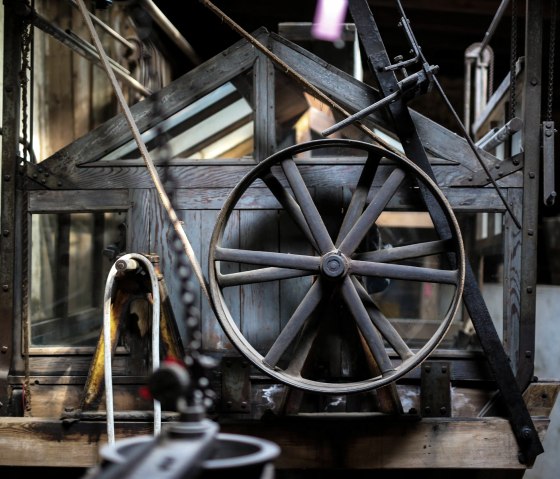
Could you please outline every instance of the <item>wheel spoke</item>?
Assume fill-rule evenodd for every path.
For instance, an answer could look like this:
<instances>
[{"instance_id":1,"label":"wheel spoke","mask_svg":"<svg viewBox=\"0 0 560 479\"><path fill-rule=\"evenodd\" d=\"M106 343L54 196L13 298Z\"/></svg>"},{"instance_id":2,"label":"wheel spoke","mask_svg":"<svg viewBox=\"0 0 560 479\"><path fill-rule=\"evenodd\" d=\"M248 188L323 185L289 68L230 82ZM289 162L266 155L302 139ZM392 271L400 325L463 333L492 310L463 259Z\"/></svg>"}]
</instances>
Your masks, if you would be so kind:
<instances>
[{"instance_id":1,"label":"wheel spoke","mask_svg":"<svg viewBox=\"0 0 560 479\"><path fill-rule=\"evenodd\" d=\"M353 194L335 243L337 246L343 240L354 225L364 210L367 199L368 193L378 168L380 156L376 154L370 153L367 158L362 171L355 190Z\"/></svg>"},{"instance_id":2,"label":"wheel spoke","mask_svg":"<svg viewBox=\"0 0 560 479\"><path fill-rule=\"evenodd\" d=\"M441 270L433 268L418 267L414 266L382 263L376 263L354 260L350 260L349 271L353 274L406 280L448 284L457 284L459 279L459 275L457 270Z\"/></svg>"},{"instance_id":3,"label":"wheel spoke","mask_svg":"<svg viewBox=\"0 0 560 479\"><path fill-rule=\"evenodd\" d=\"M382 374L385 375L395 370L387 353L381 337L374 327L366 310L349 276L347 276L342 283L342 295L362 334Z\"/></svg>"},{"instance_id":4,"label":"wheel spoke","mask_svg":"<svg viewBox=\"0 0 560 479\"><path fill-rule=\"evenodd\" d=\"M302 277L311 275L314 272L304 270L270 267L268 268L264 268L227 274L222 274L218 273L217 276L219 285L224 288L249 284L260 283L281 280Z\"/></svg>"},{"instance_id":5,"label":"wheel spoke","mask_svg":"<svg viewBox=\"0 0 560 479\"><path fill-rule=\"evenodd\" d=\"M428 242L421 243L397 247L387 248L374 251L355 254L352 259L366 261L379 262L383 263L399 261L439 254L446 253L451 251L451 240L437 240Z\"/></svg>"},{"instance_id":6,"label":"wheel spoke","mask_svg":"<svg viewBox=\"0 0 560 479\"><path fill-rule=\"evenodd\" d=\"M297 200L311 232L320 250L323 254L334 249L334 245L309 192L309 191L303 180L298 168L293 159L282 160L282 167L288 181Z\"/></svg>"},{"instance_id":7,"label":"wheel spoke","mask_svg":"<svg viewBox=\"0 0 560 479\"><path fill-rule=\"evenodd\" d=\"M345 255L350 255L354 252L384 209L399 187L405 176L405 172L400 169L395 169L384 184L363 213L340 244L339 248Z\"/></svg>"},{"instance_id":8,"label":"wheel spoke","mask_svg":"<svg viewBox=\"0 0 560 479\"><path fill-rule=\"evenodd\" d=\"M315 281L299 305L294 312L286 325L262 361L269 367L275 367L280 358L296 337L310 315L314 312L322 297L322 289L320 281Z\"/></svg>"},{"instance_id":9,"label":"wheel spoke","mask_svg":"<svg viewBox=\"0 0 560 479\"><path fill-rule=\"evenodd\" d=\"M356 278L352 278L353 283L364 306L370 318L374 325L402 359L404 360L413 356L412 352L399 334L387 318L383 314L376 305L362 284Z\"/></svg>"},{"instance_id":10,"label":"wheel spoke","mask_svg":"<svg viewBox=\"0 0 560 479\"><path fill-rule=\"evenodd\" d=\"M301 377L301 374L306 364L307 359L315 341L318 335L320 323L316 313L310 316L304 327L301 335L296 346L295 351L291 358L288 366L285 370L288 374Z\"/></svg>"},{"instance_id":11,"label":"wheel spoke","mask_svg":"<svg viewBox=\"0 0 560 479\"><path fill-rule=\"evenodd\" d=\"M217 247L215 248L215 259L218 260L266 266L276 266L282 268L288 268L304 270L316 272L320 269L321 257L285 253L245 250Z\"/></svg>"},{"instance_id":12,"label":"wheel spoke","mask_svg":"<svg viewBox=\"0 0 560 479\"><path fill-rule=\"evenodd\" d=\"M295 223L301 230L316 251L319 251L318 247L299 205L283 186L277 178L269 172L268 174L262 177L263 182L267 185L269 189L278 201L287 212Z\"/></svg>"}]
</instances>

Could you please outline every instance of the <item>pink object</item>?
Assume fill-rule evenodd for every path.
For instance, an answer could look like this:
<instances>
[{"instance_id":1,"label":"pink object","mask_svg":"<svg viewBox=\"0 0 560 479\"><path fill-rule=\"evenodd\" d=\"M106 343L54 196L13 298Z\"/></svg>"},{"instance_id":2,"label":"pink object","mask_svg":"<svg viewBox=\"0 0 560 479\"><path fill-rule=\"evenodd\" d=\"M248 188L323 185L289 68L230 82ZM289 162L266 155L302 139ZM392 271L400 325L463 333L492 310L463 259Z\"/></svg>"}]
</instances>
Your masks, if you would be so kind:
<instances>
[{"instance_id":1,"label":"pink object","mask_svg":"<svg viewBox=\"0 0 560 479\"><path fill-rule=\"evenodd\" d=\"M336 41L341 38L342 30L346 14L348 0L318 0L312 30L312 34L316 39L331 41Z\"/></svg>"}]
</instances>

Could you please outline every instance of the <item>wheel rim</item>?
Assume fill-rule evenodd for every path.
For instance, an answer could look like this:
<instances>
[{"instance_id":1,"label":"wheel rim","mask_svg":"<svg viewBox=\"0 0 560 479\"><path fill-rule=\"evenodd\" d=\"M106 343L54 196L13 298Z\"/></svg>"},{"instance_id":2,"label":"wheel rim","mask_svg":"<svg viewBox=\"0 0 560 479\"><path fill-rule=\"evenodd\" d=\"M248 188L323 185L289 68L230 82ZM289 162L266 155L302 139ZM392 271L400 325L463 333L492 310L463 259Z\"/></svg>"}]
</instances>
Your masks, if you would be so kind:
<instances>
[{"instance_id":1,"label":"wheel rim","mask_svg":"<svg viewBox=\"0 0 560 479\"><path fill-rule=\"evenodd\" d=\"M451 208L444 195L430 178L413 163L377 146L352 140L324 139L297 145L278 152L260 163L242 179L227 198L217 220L210 244L209 267L211 302L220 324L235 347L256 366L268 375L286 384L305 390L332 394L359 392L383 386L398 379L418 365L435 349L447 332L459 307L464 283L465 260L460 230ZM363 277L375 277L409 281L427 281L454 286L454 290L447 311L433 335L415 352L410 348L371 298L362 282ZM379 374L355 381L333 382L303 377L302 371L313 347L321 321L318 310L330 301L333 294L343 303L347 319L355 323L361 340L377 366ZM224 236L229 220L247 191L262 181L281 206L281 210L299 227L302 239L312 246L313 254L300 254L224 247ZM227 288L311 276L311 285L268 351L258 351L240 329L240 318L234 319L224 293ZM432 198L447 220L449 237L385 251L381 250L359 253L359 248L367 234L400 188L411 179ZM340 225L335 232L328 232L294 156L298 154L325 148L358 149L367 155ZM396 264L396 259L444 254L452 265L450 269L436 269ZM371 185L376 181L381 158L389 159L394 168L369 202L367 200ZM258 265L258 269L224 274L221 264ZM395 354L398 360L391 360L389 354Z\"/></svg>"}]
</instances>

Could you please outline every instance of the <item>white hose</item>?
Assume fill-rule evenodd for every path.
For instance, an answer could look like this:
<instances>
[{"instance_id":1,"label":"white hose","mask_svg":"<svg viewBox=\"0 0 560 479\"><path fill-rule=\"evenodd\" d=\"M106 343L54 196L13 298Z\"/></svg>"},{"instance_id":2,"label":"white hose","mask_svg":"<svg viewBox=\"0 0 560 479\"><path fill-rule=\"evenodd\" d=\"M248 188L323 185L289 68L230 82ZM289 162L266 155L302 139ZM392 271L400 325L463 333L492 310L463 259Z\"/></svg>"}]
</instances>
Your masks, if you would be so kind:
<instances>
[{"instance_id":1,"label":"white hose","mask_svg":"<svg viewBox=\"0 0 560 479\"><path fill-rule=\"evenodd\" d=\"M148 259L141 255L136 253L130 253L120 257L113 265L109 272L106 283L104 300L103 323L104 349L105 388L106 402L107 432L109 444L115 444L114 417L114 407L113 400L111 338L110 329L110 311L113 285L116 274L118 271L116 266L117 262L130 262L133 270L134 266L134 261L142 263L148 271L150 276L153 302L152 311L152 369L155 371L159 366L160 300L158 279L152 264ZM154 435L158 435L161 430L161 405L159 401L154 400Z\"/></svg>"}]
</instances>

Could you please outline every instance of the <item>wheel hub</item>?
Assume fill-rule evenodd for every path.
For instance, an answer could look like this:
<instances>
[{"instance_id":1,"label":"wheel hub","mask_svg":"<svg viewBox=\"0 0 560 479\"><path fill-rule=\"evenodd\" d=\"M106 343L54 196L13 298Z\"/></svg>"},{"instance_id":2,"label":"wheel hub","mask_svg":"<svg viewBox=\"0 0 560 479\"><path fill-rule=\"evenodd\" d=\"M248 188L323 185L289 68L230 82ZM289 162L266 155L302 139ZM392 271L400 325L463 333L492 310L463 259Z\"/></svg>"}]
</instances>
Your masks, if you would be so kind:
<instances>
[{"instance_id":1,"label":"wheel hub","mask_svg":"<svg viewBox=\"0 0 560 479\"><path fill-rule=\"evenodd\" d=\"M346 259L343 254L337 251L328 253L322 257L321 269L324 275L331 279L335 279L344 277L347 273L348 269L348 263Z\"/></svg>"}]
</instances>

